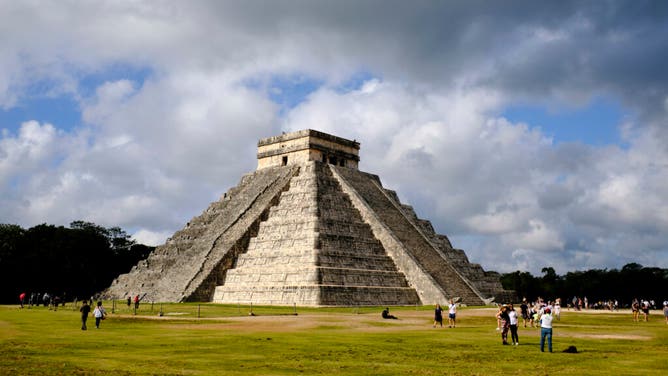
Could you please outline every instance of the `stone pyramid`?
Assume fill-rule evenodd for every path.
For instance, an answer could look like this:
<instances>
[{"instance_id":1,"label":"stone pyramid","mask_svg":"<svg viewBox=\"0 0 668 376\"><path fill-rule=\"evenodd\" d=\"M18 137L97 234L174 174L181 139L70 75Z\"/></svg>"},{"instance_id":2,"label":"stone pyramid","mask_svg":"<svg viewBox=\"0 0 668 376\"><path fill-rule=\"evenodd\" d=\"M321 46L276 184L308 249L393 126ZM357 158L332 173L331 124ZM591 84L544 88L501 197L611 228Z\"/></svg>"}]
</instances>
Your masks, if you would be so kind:
<instances>
[{"instance_id":1,"label":"stone pyramid","mask_svg":"<svg viewBox=\"0 0 668 376\"><path fill-rule=\"evenodd\" d=\"M418 218L410 206L402 205L394 192L383 188L378 176L358 171L359 143L313 130L305 130L259 140L258 145L258 169L242 178L240 183L174 235L126 274L120 275L102 295L119 298L144 293L150 300L167 302L196 301L312 306L403 305L445 303L452 297L470 305L479 305L506 298L511 292L503 290L497 273L484 271L479 265L470 263L463 251L453 248L446 236L436 234L429 222Z\"/></svg>"}]
</instances>

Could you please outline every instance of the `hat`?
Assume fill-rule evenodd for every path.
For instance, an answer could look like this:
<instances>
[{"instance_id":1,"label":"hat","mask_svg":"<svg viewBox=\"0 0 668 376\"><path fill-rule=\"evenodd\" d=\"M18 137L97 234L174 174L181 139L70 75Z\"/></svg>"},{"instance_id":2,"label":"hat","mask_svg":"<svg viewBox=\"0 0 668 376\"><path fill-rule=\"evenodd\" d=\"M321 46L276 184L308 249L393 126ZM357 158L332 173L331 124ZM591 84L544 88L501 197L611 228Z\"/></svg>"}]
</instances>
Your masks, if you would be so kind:
<instances>
[{"instance_id":1,"label":"hat","mask_svg":"<svg viewBox=\"0 0 668 376\"><path fill-rule=\"evenodd\" d=\"M544 312L547 314L550 314L551 312L550 308L546 308Z\"/></svg>"}]
</instances>

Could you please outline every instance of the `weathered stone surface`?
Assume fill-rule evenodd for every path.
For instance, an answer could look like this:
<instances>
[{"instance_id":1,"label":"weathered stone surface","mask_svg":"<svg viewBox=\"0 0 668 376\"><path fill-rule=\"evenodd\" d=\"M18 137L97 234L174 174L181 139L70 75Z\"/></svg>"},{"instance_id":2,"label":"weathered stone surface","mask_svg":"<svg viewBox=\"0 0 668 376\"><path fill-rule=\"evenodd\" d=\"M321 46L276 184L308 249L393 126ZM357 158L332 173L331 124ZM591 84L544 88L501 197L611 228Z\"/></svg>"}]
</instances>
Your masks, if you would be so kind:
<instances>
[{"instance_id":1,"label":"weathered stone surface","mask_svg":"<svg viewBox=\"0 0 668 376\"><path fill-rule=\"evenodd\" d=\"M397 270L391 258L385 254L382 246L343 192L326 164L312 161L303 164L299 174L292 178L289 190L282 193L278 205L270 209L267 220L261 224L257 235L249 244L247 252L240 256L235 268L229 271L223 285L217 287L213 301L224 303L251 302L259 304L342 305L369 304L414 304L419 302L416 292L408 286L405 276Z\"/></svg>"},{"instance_id":2,"label":"weathered stone surface","mask_svg":"<svg viewBox=\"0 0 668 376\"><path fill-rule=\"evenodd\" d=\"M145 260L137 264L129 273L119 276L103 294L112 297L121 298L126 296L146 293L148 298L157 301L210 301L216 285L222 283L226 270L231 267L238 254L245 250L248 242L255 234L263 215L277 199L280 192L287 187L293 174L299 169L295 166L264 169L245 176L237 187L230 189L221 200L213 203L199 216L193 219L181 230L176 232L164 245L160 246Z\"/></svg>"},{"instance_id":3,"label":"weathered stone surface","mask_svg":"<svg viewBox=\"0 0 668 376\"><path fill-rule=\"evenodd\" d=\"M258 144L258 171L243 177L240 183L188 224L127 274L119 276L104 293L115 298L144 293L154 301L211 301L223 303L240 303L323 306L328 305L395 305L444 303L450 298L458 298L466 304L481 304L508 294L500 285L498 273L484 271L479 265L470 263L464 252L453 248L446 236L437 234L429 221L419 219L411 207L400 202L395 192L383 188L378 177L357 170L359 143L311 130L305 130L261 140Z\"/></svg>"}]
</instances>

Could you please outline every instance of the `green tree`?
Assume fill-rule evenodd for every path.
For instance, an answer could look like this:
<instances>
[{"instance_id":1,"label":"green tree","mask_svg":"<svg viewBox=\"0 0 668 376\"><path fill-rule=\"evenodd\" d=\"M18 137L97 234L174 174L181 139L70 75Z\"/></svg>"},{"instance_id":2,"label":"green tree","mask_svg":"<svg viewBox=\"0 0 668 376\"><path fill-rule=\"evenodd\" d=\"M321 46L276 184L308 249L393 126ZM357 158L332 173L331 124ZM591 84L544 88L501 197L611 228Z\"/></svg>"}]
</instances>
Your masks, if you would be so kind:
<instances>
[{"instance_id":1,"label":"green tree","mask_svg":"<svg viewBox=\"0 0 668 376\"><path fill-rule=\"evenodd\" d=\"M135 243L120 227L105 228L86 221L75 221L70 224L70 228L44 224L35 226L27 230L15 225L0 224L0 282L2 286L0 290L0 302L15 302L20 292L48 292L61 296L65 293L69 299L75 296L87 297L107 287L116 276L126 272L141 259L146 258L154 248Z\"/></svg>"}]
</instances>

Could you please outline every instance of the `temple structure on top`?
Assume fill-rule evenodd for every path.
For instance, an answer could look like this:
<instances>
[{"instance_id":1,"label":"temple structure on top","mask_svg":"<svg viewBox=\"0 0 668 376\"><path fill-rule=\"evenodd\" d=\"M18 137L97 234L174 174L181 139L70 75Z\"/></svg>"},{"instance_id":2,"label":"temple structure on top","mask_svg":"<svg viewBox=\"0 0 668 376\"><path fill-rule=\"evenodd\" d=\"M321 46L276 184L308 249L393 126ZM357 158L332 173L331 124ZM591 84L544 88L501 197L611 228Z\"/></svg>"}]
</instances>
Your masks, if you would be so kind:
<instances>
[{"instance_id":1,"label":"temple structure on top","mask_svg":"<svg viewBox=\"0 0 668 376\"><path fill-rule=\"evenodd\" d=\"M358 169L360 143L317 131L308 129L262 139L258 143L258 170L269 167L284 166L291 164L301 164L311 161L319 161L342 167Z\"/></svg>"},{"instance_id":2,"label":"temple structure on top","mask_svg":"<svg viewBox=\"0 0 668 376\"><path fill-rule=\"evenodd\" d=\"M128 273L119 276L102 295L118 298L145 293L152 301L209 301L232 304L241 303L317 306L404 305L444 303L453 298L471 306L507 299L513 293L502 289L498 273L485 271L477 264L470 263L463 250L454 249L446 236L437 234L429 222L419 218L411 207L401 203L395 192L383 188L378 176L358 171L360 143L313 130L304 130L261 139L258 143L258 166L256 171L243 176L239 183L187 224Z\"/></svg>"}]
</instances>

